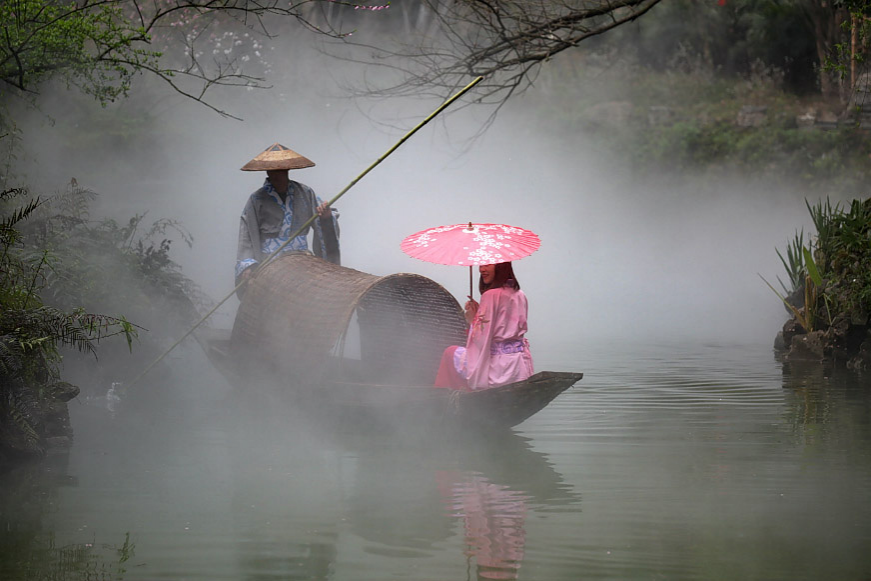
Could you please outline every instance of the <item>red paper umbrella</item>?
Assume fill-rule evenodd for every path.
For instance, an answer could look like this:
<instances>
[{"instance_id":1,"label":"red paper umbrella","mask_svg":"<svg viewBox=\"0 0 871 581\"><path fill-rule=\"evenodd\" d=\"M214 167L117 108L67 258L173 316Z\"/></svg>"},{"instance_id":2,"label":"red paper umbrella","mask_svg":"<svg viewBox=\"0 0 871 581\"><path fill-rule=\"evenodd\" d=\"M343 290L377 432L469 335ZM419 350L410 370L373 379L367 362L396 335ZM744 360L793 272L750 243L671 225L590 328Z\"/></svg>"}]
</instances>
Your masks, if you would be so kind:
<instances>
[{"instance_id":1,"label":"red paper umbrella","mask_svg":"<svg viewBox=\"0 0 871 581\"><path fill-rule=\"evenodd\" d=\"M522 228L501 224L480 224L467 223L432 228L410 235L403 240L400 246L405 253L415 258L437 264L469 266L471 279L471 267L477 265L493 264L518 260L530 255L540 248L540 239L535 233Z\"/></svg>"}]
</instances>

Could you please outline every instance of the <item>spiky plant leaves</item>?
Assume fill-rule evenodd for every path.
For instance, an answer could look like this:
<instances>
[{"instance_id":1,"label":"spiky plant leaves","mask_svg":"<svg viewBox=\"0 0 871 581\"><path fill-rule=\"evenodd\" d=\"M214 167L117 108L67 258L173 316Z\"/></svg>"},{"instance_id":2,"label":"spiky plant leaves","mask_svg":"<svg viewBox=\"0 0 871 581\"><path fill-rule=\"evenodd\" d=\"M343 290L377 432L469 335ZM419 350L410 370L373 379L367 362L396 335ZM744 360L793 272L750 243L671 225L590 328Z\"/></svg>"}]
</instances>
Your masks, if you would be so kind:
<instances>
[{"instance_id":1,"label":"spiky plant leaves","mask_svg":"<svg viewBox=\"0 0 871 581\"><path fill-rule=\"evenodd\" d=\"M129 322L122 316L119 323L127 341L128 349L131 354L133 351L133 340L138 338L138 332L136 326Z\"/></svg>"},{"instance_id":2,"label":"spiky plant leaves","mask_svg":"<svg viewBox=\"0 0 871 581\"><path fill-rule=\"evenodd\" d=\"M757 273L763 281L781 300L787 309L792 313L796 320L805 330L810 331L812 330L812 326L808 318L802 310L793 304L783 295L774 288L761 274Z\"/></svg>"},{"instance_id":3,"label":"spiky plant leaves","mask_svg":"<svg viewBox=\"0 0 871 581\"><path fill-rule=\"evenodd\" d=\"M786 258L778 251L779 256L791 279L798 271L798 264L803 263L804 272L802 292L802 303L791 309L796 319L805 329L810 330L817 324L817 312L826 313L829 326L840 316L863 326L867 324L871 309L871 243L871 198L863 200L857 199L852 201L847 211L839 203L833 204L827 199L812 205L806 201L806 205L816 229L816 235L809 239L808 247L802 244L800 235L790 244ZM777 293L785 303L784 296Z\"/></svg>"},{"instance_id":4,"label":"spiky plant leaves","mask_svg":"<svg viewBox=\"0 0 871 581\"><path fill-rule=\"evenodd\" d=\"M787 245L787 256L785 259L778 248L774 248L777 254L787 272L791 288L787 289L785 285L781 284L787 294L792 294L802 287L806 273L803 254L801 249L804 247L804 235L803 228L795 234L794 239Z\"/></svg>"},{"instance_id":5,"label":"spiky plant leaves","mask_svg":"<svg viewBox=\"0 0 871 581\"><path fill-rule=\"evenodd\" d=\"M28 192L26 188L17 187L13 187L0 190L0 203L5 202L15 197L27 195Z\"/></svg>"},{"instance_id":6,"label":"spiky plant leaves","mask_svg":"<svg viewBox=\"0 0 871 581\"><path fill-rule=\"evenodd\" d=\"M41 204L41 200L37 197L21 207L13 211L13 213L4 218L0 223L0 231L7 232L11 230L18 223L28 218Z\"/></svg>"},{"instance_id":7,"label":"spiky plant leaves","mask_svg":"<svg viewBox=\"0 0 871 581\"><path fill-rule=\"evenodd\" d=\"M812 256L811 251L807 248L803 248L802 250L807 271L809 276L814 284L818 287L822 287L823 281Z\"/></svg>"}]
</instances>

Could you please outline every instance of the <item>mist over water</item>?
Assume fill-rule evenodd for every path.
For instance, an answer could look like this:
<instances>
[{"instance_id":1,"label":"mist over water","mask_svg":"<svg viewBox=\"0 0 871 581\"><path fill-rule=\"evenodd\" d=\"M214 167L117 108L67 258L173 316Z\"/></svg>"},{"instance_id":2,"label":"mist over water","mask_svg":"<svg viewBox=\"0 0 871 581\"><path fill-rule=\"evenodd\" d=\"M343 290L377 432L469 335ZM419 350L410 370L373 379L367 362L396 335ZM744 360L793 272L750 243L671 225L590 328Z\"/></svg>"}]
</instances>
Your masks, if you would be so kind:
<instances>
[{"instance_id":1,"label":"mist over water","mask_svg":"<svg viewBox=\"0 0 871 581\"><path fill-rule=\"evenodd\" d=\"M530 301L529 334L538 370L568 368L563 355L584 353L584 346L608 340L632 359L631 345L683 340L758 344L767 350L787 316L782 305L757 274L779 287L776 278L785 275L774 248L784 249L797 229L812 230L803 198L820 196L785 188L779 192L738 174L718 181L638 179L628 161L608 152L590 135L556 136L542 128L536 113L548 100L534 88L503 108L491 126L477 138L491 110L454 106L412 137L339 200L343 265L377 275L414 271L439 282L463 304L470 288L467 268L435 265L410 258L398 248L403 237L426 228L469 221L503 223L526 227L541 236L541 250L515 264L515 271ZM322 199L330 200L440 103L399 98L380 102L348 99L341 88L361 77L360 71L313 50L312 38L293 37L275 40L273 67L274 88L267 90L226 89L212 94L213 104L245 120L226 118L143 77L129 99L103 109L59 89L47 92L40 111L21 115L28 180L37 192L61 190L72 177L101 196L91 215L125 221L136 214L146 214L145 223L163 218L175 219L194 236L192 249L176 239L171 255L187 275L217 302L232 292L239 217L248 196L263 183L265 172L241 172L238 168L276 141L315 161L316 167L291 171L291 178L311 186ZM208 322L213 327L230 329L239 300L232 296Z\"/></svg>"},{"instance_id":2,"label":"mist over water","mask_svg":"<svg viewBox=\"0 0 871 581\"><path fill-rule=\"evenodd\" d=\"M531 229L541 236L541 250L516 265L516 272L530 299L530 340L543 346L595 337L650 339L685 336L727 340L771 342L786 314L757 272L774 284L784 271L773 249L784 248L796 229L810 227L803 192L773 190L735 176L722 182L691 186L635 180L626 161L603 153L593 138L581 134L559 140L536 127L535 110L540 98L533 90L502 110L493 125L477 140L468 142L487 116L476 109L451 110L422 130L364 178L336 204L341 213L343 265L376 274L413 271L435 279L463 302L468 292L468 270L432 265L406 257L398 248L406 235L428 227L469 221L509 223ZM231 292L239 214L249 194L262 184L264 172L241 172L238 168L273 142L279 142L316 161L316 167L291 172L291 178L312 186L322 199L329 200L437 105L433 102L400 100L371 105L338 97L343 65L297 46L281 51L295 55L286 72L275 77L291 81L267 91L230 90L215 94L217 104L245 121L230 120L141 79L142 86L129 101L109 106L117 127L129 113L153 115L141 141L107 133L103 142L92 137L71 151L52 133L93 122L99 111L77 120L60 93L50 94L44 109L58 120L53 127L31 114L24 141L32 155L31 182L49 191L62 187L72 177L101 195L99 210L120 220L146 211L148 219L175 218L194 235L192 250L176 243L172 253L188 275L216 300ZM232 298L214 319L217 326L229 327L237 301ZM322 65L292 68L301 59Z\"/></svg>"},{"instance_id":3,"label":"mist over water","mask_svg":"<svg viewBox=\"0 0 871 581\"><path fill-rule=\"evenodd\" d=\"M106 395L71 402L76 440L67 463L73 485L63 487L40 528L57 536L58 543L89 543L116 560L109 547L131 532L138 549L125 578L205 578L455 579L469 573L468 504L487 505L471 492L501 493L526 542L521 579L633 578L644 574L675 579L724 578L817 578L831 570L853 579L866 565L868 530L869 437L867 403L855 395L860 384L837 378L788 376L774 360L769 349L787 314L757 273L776 285L784 270L776 254L799 228L811 231L804 191L771 189L738 175L710 184L637 179L627 161L607 153L590 135L557 138L540 127L535 112L546 98L533 90L502 109L492 126L474 142L465 141L482 127L486 112L454 109L419 132L339 200L343 265L377 275L411 271L434 279L463 303L468 292L468 269L428 264L408 257L398 247L404 236L432 226L465 222L500 222L529 228L541 236L541 250L513 265L530 303L529 334L537 369L584 371L584 380L518 429L496 437L417 440L362 438L228 385L192 340L171 353L172 378L151 375L135 389L125 392L121 376L103 386ZM55 89L42 104L56 124L35 113L21 115L29 180L36 191L60 190L72 178L101 195L91 217L177 219L194 237L192 249L176 241L170 254L208 295L219 301L232 290L240 211L266 175L238 168L276 141L316 161L316 167L290 173L329 200L439 104L397 99L372 105L340 98L340 83L360 74L311 50L307 40L277 44L273 90L216 92L216 104L245 120L225 119L144 79L130 99L101 110ZM209 322L216 327L230 328L238 302L233 296ZM71 141L78 128L102 122L107 130ZM819 489L841 490L819 502Z\"/></svg>"}]
</instances>

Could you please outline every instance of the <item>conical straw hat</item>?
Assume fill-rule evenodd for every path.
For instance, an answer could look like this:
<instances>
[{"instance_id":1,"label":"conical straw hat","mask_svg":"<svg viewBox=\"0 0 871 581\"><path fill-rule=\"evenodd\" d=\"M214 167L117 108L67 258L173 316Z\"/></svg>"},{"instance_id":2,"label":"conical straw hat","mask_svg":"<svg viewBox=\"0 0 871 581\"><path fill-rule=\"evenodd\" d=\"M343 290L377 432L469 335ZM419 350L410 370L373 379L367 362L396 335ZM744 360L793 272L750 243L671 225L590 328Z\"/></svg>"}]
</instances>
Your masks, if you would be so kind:
<instances>
[{"instance_id":1,"label":"conical straw hat","mask_svg":"<svg viewBox=\"0 0 871 581\"><path fill-rule=\"evenodd\" d=\"M240 170L247 171L258 171L298 169L315 166L315 163L303 156L278 143L275 143L243 166Z\"/></svg>"}]
</instances>

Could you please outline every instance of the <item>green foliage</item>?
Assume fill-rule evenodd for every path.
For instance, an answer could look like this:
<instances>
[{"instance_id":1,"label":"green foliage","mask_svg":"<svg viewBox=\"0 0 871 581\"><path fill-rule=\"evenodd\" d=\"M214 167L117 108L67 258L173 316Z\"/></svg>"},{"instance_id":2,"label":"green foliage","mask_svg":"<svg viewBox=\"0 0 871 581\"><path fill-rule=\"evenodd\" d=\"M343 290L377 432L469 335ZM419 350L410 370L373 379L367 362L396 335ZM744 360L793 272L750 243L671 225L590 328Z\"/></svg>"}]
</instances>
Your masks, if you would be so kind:
<instances>
[{"instance_id":1,"label":"green foliage","mask_svg":"<svg viewBox=\"0 0 871 581\"><path fill-rule=\"evenodd\" d=\"M0 3L0 19L4 24L4 34L0 43L0 79L19 90L32 92L49 77L59 75L68 83L106 103L126 94L134 74L143 69L155 69L160 53L146 48L150 38L143 27L125 16L122 3L92 0L76 3L59 3L42 0L18 0Z\"/></svg>"},{"instance_id":2,"label":"green foliage","mask_svg":"<svg viewBox=\"0 0 871 581\"><path fill-rule=\"evenodd\" d=\"M795 238L787 245L787 258L785 259L779 249L775 249L787 273L790 286L788 289L778 277L782 288L787 295L794 293L803 285L805 277L807 273L804 260L804 233L803 229L796 233Z\"/></svg>"},{"instance_id":3,"label":"green foliage","mask_svg":"<svg viewBox=\"0 0 871 581\"><path fill-rule=\"evenodd\" d=\"M620 55L633 54L645 68L658 72L677 71L696 73L703 70L729 78L747 78L760 63L764 68L780 67L784 85L794 92L806 92L815 89L817 59L813 24L804 2L777 0L729 0L725 2L689 0L670 0L661 3L644 18L640 26L618 29L601 43L619 46ZM700 85L695 91L705 90Z\"/></svg>"},{"instance_id":4,"label":"green foliage","mask_svg":"<svg viewBox=\"0 0 871 581\"><path fill-rule=\"evenodd\" d=\"M834 233L830 242L830 255L827 275L831 278L839 303L843 309L858 315L867 316L871 311L871 243L871 199L853 200L849 210L836 212L832 217Z\"/></svg>"},{"instance_id":5,"label":"green foliage","mask_svg":"<svg viewBox=\"0 0 871 581\"><path fill-rule=\"evenodd\" d=\"M828 272L835 238L837 231L837 217L841 212L839 203L832 206L830 200L826 198L825 202L821 201L812 206L807 200L805 203L816 230L815 258L823 272Z\"/></svg>"},{"instance_id":6,"label":"green foliage","mask_svg":"<svg viewBox=\"0 0 871 581\"><path fill-rule=\"evenodd\" d=\"M0 37L0 83L0 105L11 95L32 104L49 81L58 81L97 99L103 105L127 96L137 75L146 74L156 77L178 93L226 116L233 116L206 101L206 93L218 86L264 88L264 79L242 71L242 65L260 75L270 72L270 64L260 57L264 39L272 36L273 17L286 17L322 35L342 37L327 21L318 27L309 24L304 13L311 12L320 0L251 2L247 0L155 0L151 2L130 2L126 0L80 0L76 1L36 0L0 1L0 20L3 24L3 33ZM15 124L6 110L0 112L0 137Z\"/></svg>"},{"instance_id":7,"label":"green foliage","mask_svg":"<svg viewBox=\"0 0 871 581\"><path fill-rule=\"evenodd\" d=\"M3 338L3 356L0 360L0 372L8 378L15 376L24 381L38 380L43 384L46 378L57 378L58 345L67 345L83 352L94 353L93 342L114 334L136 332L119 324L121 320L103 315L86 314L82 308L66 312L52 306L45 305L39 293L45 288L48 280L44 271L49 267L50 251L44 248L34 254L23 241L16 224L32 216L40 206L39 199L27 201L22 207L14 208L0 220L0 306L2 313L0 320L0 334ZM19 190L6 190L0 196L0 202L26 193ZM43 371L39 372L27 367L34 359ZM14 356L21 358L25 362L12 360Z\"/></svg>"},{"instance_id":8,"label":"green foliage","mask_svg":"<svg viewBox=\"0 0 871 581\"><path fill-rule=\"evenodd\" d=\"M848 189L870 176L866 160L871 152L871 145L861 132L850 128L830 132L804 130L796 127L770 126L755 128L738 127L732 120L702 125L696 120L688 120L661 127L654 127L634 135L634 141L620 141L619 147L633 153L633 166L642 171L658 172L705 171L715 165L738 168L742 171L786 181L798 179L809 186L835 185L840 190Z\"/></svg>"},{"instance_id":9,"label":"green foliage","mask_svg":"<svg viewBox=\"0 0 871 581\"><path fill-rule=\"evenodd\" d=\"M871 181L871 144L865 131L848 122L831 129L801 125L800 119L809 112L841 114L843 103L822 99L818 86L820 82L813 32L806 2L731 0L721 7L715 1L704 5L688 0L661 3L645 17L641 28L627 27L557 59L542 73L540 83L547 91L545 107L536 108L538 123L556 134L587 133L600 148L628 160L627 164L640 179L648 177L713 179L736 172L765 183L809 191L825 191L834 196L853 195ZM762 125L740 127L738 119L743 107L767 106ZM620 104L632 112L626 117L608 117L608 107Z\"/></svg>"},{"instance_id":10,"label":"green foliage","mask_svg":"<svg viewBox=\"0 0 871 581\"><path fill-rule=\"evenodd\" d=\"M124 316L97 314L87 307L111 304L141 313L143 301L153 311L181 325L197 317L196 309L187 294L196 291L169 257L170 239L153 240L176 230L188 245L192 240L174 220L160 220L143 229L143 216L135 216L123 227L110 220L91 222L88 207L95 194L74 186L56 196L30 199L25 189L11 189L0 192L0 426L0 453L11 426L16 426L23 447L37 451L42 433L41 412L57 396L64 348L95 358L97 343L117 335L123 335L125 348L130 351L142 328Z\"/></svg>"},{"instance_id":11,"label":"green foliage","mask_svg":"<svg viewBox=\"0 0 871 581\"><path fill-rule=\"evenodd\" d=\"M808 331L813 331L813 318L808 315L806 310L800 308L792 303L789 298L783 295L776 289L763 277L759 275L763 281L781 300L784 304L786 308L790 311L801 326Z\"/></svg>"},{"instance_id":12,"label":"green foliage","mask_svg":"<svg viewBox=\"0 0 871 581\"><path fill-rule=\"evenodd\" d=\"M805 202L817 232L809 247L804 247L800 236L789 245L788 252L789 260L785 261L778 250L779 255L793 282L793 291L799 288L795 283L801 272L805 272L803 304L791 305L783 295L777 294L790 307L799 323L808 331L814 330L816 323L816 315L823 307L828 317L827 323L831 324L837 315L842 315L850 319L867 320L871 310L871 217L871 198L864 200L852 200L849 210L842 209L839 204L832 205L828 199L813 205ZM802 259L797 258L800 247Z\"/></svg>"},{"instance_id":13,"label":"green foliage","mask_svg":"<svg viewBox=\"0 0 871 581\"><path fill-rule=\"evenodd\" d=\"M810 250L806 247L801 246L796 248L796 253L802 256L802 266L803 280L800 287L796 286L794 291L788 297L781 294L766 280L760 276L770 289L775 292L800 325L808 332L814 331L817 326L818 304L818 298L825 295L821 295L824 283L815 264ZM792 298L799 289L803 290L803 302L796 304ZM825 299L825 305L829 314L828 323L831 324L832 318L829 308L829 302Z\"/></svg>"},{"instance_id":14,"label":"green foliage","mask_svg":"<svg viewBox=\"0 0 871 581\"><path fill-rule=\"evenodd\" d=\"M131 320L150 321L155 311L175 313L178 326L197 319L197 311L191 300L205 301L195 285L181 273L179 267L170 257L173 239L177 239L189 246L194 242L187 232L176 220L162 219L147 224L144 215L136 215L122 225L111 219L91 220L90 204L97 197L94 192L73 185L46 200L21 232L29 241L30 249L48 249L51 255L41 296L54 305L67 310L82 306L88 311L125 312Z\"/></svg>"},{"instance_id":15,"label":"green foliage","mask_svg":"<svg viewBox=\"0 0 871 581\"><path fill-rule=\"evenodd\" d=\"M121 581L127 576L130 559L135 556L135 545L129 532L125 534L122 544L95 542L59 545L53 533L44 533L36 522L13 528L5 534L3 539L8 545L4 554L0 554L0 570L16 581L74 580L87 581ZM31 483L31 488L46 494L36 483Z\"/></svg>"},{"instance_id":16,"label":"green foliage","mask_svg":"<svg viewBox=\"0 0 871 581\"><path fill-rule=\"evenodd\" d=\"M90 208L97 195L93 192L71 184L64 190L48 198L21 229L32 248L35 260L37 249L49 249L51 258L45 272L46 280L40 296L47 302L67 311L82 307L86 313L111 313L115 318L115 330L121 332L134 321L139 335L125 334L128 342L110 341L99 346L100 358L96 366L85 361L80 353L64 354L65 372L80 383L87 379L82 391L96 393L101 386L129 377L131 367L143 367L200 319L200 312L211 307L209 301L171 258L172 249L180 242L190 247L193 241L185 229L176 221L167 219L148 221L145 215L137 215L124 222L92 218ZM135 353L131 356L131 340L138 339Z\"/></svg>"},{"instance_id":17,"label":"green foliage","mask_svg":"<svg viewBox=\"0 0 871 581\"><path fill-rule=\"evenodd\" d=\"M850 18L843 21L842 25L846 38L850 38L854 24L856 37L860 47L866 46L871 38L871 6L867 0L843 0L837 3L849 12ZM837 73L841 78L846 78L849 74L852 63L864 64L866 58L863 50L854 54L851 41L846 40L843 42L835 43L830 54L823 64L823 70Z\"/></svg>"},{"instance_id":18,"label":"green foliage","mask_svg":"<svg viewBox=\"0 0 871 581\"><path fill-rule=\"evenodd\" d=\"M809 249L802 248L804 259L809 278L818 287L822 286L823 282L819 272Z\"/></svg>"}]
</instances>

